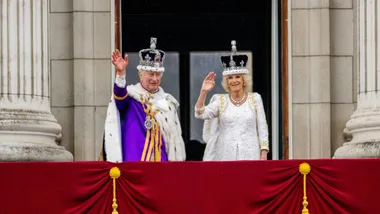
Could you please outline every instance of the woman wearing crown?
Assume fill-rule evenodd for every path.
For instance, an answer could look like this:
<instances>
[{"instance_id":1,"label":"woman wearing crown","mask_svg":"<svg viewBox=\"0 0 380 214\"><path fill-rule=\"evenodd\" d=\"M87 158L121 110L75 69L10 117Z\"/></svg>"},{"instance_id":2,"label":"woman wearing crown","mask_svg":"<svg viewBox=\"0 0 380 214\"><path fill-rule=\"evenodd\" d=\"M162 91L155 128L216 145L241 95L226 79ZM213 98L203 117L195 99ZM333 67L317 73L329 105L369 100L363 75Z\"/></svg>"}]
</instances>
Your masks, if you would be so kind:
<instances>
[{"instance_id":1,"label":"woman wearing crown","mask_svg":"<svg viewBox=\"0 0 380 214\"><path fill-rule=\"evenodd\" d=\"M205 107L205 100L208 93L214 88L216 74L212 71L205 77L195 108L195 117L199 119L205 119L203 130L203 138L206 144L203 160L208 161L256 160L267 160L267 154L269 150L268 137L268 130L266 118L262 100L260 94L250 92L252 88L252 80L246 67L248 56L236 53L236 42L232 40L232 54L227 56L222 56L221 60L223 67L223 77L222 86L228 94L215 94L211 99L209 104Z\"/></svg>"}]
</instances>

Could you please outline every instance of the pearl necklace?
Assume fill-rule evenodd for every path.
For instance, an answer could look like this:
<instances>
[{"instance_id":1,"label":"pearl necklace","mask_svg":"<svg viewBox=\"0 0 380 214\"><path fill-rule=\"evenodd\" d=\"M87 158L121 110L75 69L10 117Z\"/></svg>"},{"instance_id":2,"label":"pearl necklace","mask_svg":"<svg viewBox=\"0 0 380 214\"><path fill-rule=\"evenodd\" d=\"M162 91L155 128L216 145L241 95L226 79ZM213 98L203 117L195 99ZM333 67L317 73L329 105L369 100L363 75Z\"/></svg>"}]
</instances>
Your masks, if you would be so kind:
<instances>
[{"instance_id":1,"label":"pearl necklace","mask_svg":"<svg viewBox=\"0 0 380 214\"><path fill-rule=\"evenodd\" d=\"M230 96L230 101L231 99L232 103L239 107L244 100L246 96L245 92L241 100L237 101L232 98L232 96Z\"/></svg>"}]
</instances>

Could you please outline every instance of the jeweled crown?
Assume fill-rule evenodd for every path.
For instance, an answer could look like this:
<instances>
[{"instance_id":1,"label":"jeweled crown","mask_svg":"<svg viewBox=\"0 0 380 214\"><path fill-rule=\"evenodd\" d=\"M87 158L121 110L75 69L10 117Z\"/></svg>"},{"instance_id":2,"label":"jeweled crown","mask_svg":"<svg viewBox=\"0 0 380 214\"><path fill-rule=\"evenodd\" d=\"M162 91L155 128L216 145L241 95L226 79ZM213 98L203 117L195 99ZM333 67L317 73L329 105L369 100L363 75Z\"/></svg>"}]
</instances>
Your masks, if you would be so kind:
<instances>
[{"instance_id":1,"label":"jeweled crown","mask_svg":"<svg viewBox=\"0 0 380 214\"><path fill-rule=\"evenodd\" d=\"M249 72L247 68L248 56L245 54L237 54L236 40L232 40L231 43L232 48L231 46L232 51L230 55L227 55L221 56L221 62L223 66L223 76L234 74L248 74Z\"/></svg>"},{"instance_id":2,"label":"jeweled crown","mask_svg":"<svg viewBox=\"0 0 380 214\"><path fill-rule=\"evenodd\" d=\"M156 48L157 40L157 38L152 37L150 40L150 48L148 49L143 49L139 51L139 55L140 61L139 65L137 67L138 70L151 71L160 72L164 72L164 64L163 66L165 56L165 52Z\"/></svg>"}]
</instances>

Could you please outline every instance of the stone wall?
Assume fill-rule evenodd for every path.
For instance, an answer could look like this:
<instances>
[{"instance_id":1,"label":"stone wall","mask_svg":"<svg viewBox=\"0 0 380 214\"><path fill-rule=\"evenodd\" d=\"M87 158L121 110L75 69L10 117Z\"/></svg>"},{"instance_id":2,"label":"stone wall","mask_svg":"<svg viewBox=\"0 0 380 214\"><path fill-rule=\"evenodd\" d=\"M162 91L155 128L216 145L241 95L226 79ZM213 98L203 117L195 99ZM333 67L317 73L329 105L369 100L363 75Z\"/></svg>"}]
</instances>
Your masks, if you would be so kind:
<instances>
[{"instance_id":1,"label":"stone wall","mask_svg":"<svg viewBox=\"0 0 380 214\"><path fill-rule=\"evenodd\" d=\"M61 144L70 151L74 153L74 160L96 160L100 151L100 147L102 139L106 110L111 93L111 65L110 61L111 47L111 15L110 10L111 2L106 0L51 0L50 27L51 25L51 62L52 84L52 111L55 116L62 127L62 139Z\"/></svg>"},{"instance_id":2,"label":"stone wall","mask_svg":"<svg viewBox=\"0 0 380 214\"><path fill-rule=\"evenodd\" d=\"M331 67L331 155L333 155L336 149L341 146L348 139L345 139L343 130L345 129L347 121L349 120L356 107L357 97L357 58L358 48L354 45L357 38L356 23L356 0L332 0L330 3L330 21L331 61L330 59Z\"/></svg>"},{"instance_id":3,"label":"stone wall","mask_svg":"<svg viewBox=\"0 0 380 214\"><path fill-rule=\"evenodd\" d=\"M293 150L294 158L328 158L332 156L337 148L342 145L345 140L343 131L347 122L355 108L356 96L356 78L354 41L355 37L354 24L354 5L352 0L292 0L292 61L293 83L292 87L293 99Z\"/></svg>"},{"instance_id":4,"label":"stone wall","mask_svg":"<svg viewBox=\"0 0 380 214\"><path fill-rule=\"evenodd\" d=\"M316 1L292 0L291 18L292 34L292 86L293 117L293 158L309 158L330 157L331 153L330 147L331 119L330 107L331 103L331 92L330 77L331 73L330 62L330 14L329 1Z\"/></svg>"}]
</instances>

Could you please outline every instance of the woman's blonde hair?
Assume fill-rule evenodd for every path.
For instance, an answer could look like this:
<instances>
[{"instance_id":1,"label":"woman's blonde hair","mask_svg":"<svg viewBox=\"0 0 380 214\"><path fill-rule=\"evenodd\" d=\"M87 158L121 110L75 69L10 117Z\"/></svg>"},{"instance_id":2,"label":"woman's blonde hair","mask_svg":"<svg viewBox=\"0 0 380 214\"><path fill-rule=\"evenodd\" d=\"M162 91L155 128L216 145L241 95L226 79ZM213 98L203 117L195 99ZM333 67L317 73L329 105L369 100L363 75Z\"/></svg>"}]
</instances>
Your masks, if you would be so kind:
<instances>
[{"instance_id":1,"label":"woman's blonde hair","mask_svg":"<svg viewBox=\"0 0 380 214\"><path fill-rule=\"evenodd\" d=\"M253 84L252 78L250 74L239 74L243 79L243 89L245 93L252 92L252 88ZM223 76L222 79L222 86L227 93L229 93L228 80L228 76Z\"/></svg>"}]
</instances>

